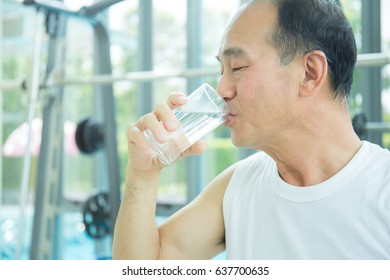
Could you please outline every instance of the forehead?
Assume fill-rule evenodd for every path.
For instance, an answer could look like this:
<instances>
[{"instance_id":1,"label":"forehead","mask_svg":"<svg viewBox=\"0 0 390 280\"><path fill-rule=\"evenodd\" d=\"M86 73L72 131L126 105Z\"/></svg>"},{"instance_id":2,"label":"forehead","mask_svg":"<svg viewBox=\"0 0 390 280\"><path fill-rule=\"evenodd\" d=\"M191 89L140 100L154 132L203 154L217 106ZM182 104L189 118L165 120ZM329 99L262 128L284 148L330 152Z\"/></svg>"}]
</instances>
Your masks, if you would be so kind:
<instances>
[{"instance_id":1,"label":"forehead","mask_svg":"<svg viewBox=\"0 0 390 280\"><path fill-rule=\"evenodd\" d=\"M238 57L249 56L252 52L256 52L263 44L268 44L271 33L276 22L277 12L276 7L268 1L258 1L256 3L246 6L239 10L229 23L225 30L224 34L222 38L218 55L220 58L225 57Z\"/></svg>"}]
</instances>

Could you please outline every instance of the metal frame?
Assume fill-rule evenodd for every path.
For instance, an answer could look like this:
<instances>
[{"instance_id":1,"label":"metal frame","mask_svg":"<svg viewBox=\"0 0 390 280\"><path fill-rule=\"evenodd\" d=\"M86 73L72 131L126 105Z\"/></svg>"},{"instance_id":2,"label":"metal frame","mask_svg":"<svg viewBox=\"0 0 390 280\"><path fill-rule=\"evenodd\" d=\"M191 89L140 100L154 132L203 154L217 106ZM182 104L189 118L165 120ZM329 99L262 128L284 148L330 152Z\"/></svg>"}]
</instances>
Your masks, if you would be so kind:
<instances>
[{"instance_id":1,"label":"metal frame","mask_svg":"<svg viewBox=\"0 0 390 280\"><path fill-rule=\"evenodd\" d=\"M43 109L42 126L42 136L41 149L38 161L38 170L36 186L33 229L30 256L31 259L58 259L61 251L60 244L61 222L61 215L57 214L56 205L60 204L63 187L63 122L63 87L51 87L46 96L46 104ZM62 64L65 59L65 48L59 44L59 40L65 35L65 28L66 20L61 14L45 13L46 27L49 37L49 49L46 70L46 77L50 76L55 67L58 63ZM38 40L43 38L35 38Z\"/></svg>"},{"instance_id":2,"label":"metal frame","mask_svg":"<svg viewBox=\"0 0 390 280\"><path fill-rule=\"evenodd\" d=\"M363 110L370 121L377 122L383 121L382 110L381 96L382 92L382 82L381 67L377 66L372 66L374 67L362 69L361 87L363 98ZM376 53L381 52L381 14L380 12L381 0L362 0L362 51L365 53ZM382 133L378 132L370 131L367 136L367 140L382 146Z\"/></svg>"},{"instance_id":3,"label":"metal frame","mask_svg":"<svg viewBox=\"0 0 390 280\"><path fill-rule=\"evenodd\" d=\"M103 119L104 139L104 153L100 153L100 160L95 167L95 187L108 190L109 196L109 203L111 206L110 216L112 224L111 229L111 235L113 231L120 203L120 189L119 158L117 148L116 137L115 102L113 92L114 92L112 83L105 85L95 85L95 98L97 102L98 114L100 113ZM94 74L112 74L112 67L110 53L110 42L107 28L99 21L94 21L92 25L94 32ZM103 257L106 256L108 247L102 243L108 244L102 240L97 242L98 248ZM93 9L94 14L97 13L97 8ZM112 244L112 239L108 243ZM108 1L111 3L115 1Z\"/></svg>"},{"instance_id":4,"label":"metal frame","mask_svg":"<svg viewBox=\"0 0 390 280\"><path fill-rule=\"evenodd\" d=\"M30 259L60 259L62 250L59 246L62 234L61 227L61 218L64 208L71 205L63 196L63 180L62 176L63 152L63 85L57 85L50 83L48 87L47 101L43 110L43 125L41 151L39 156L33 229L30 255ZM95 50L94 75L111 75L112 71L108 31L103 24L94 17L100 11L120 1L102 1L90 7L85 7L76 12L69 10L58 1L46 1L25 1L25 4L34 5L39 12L43 12L47 18L46 27L49 37L49 45L46 69L46 76L49 82L55 68L61 68L65 60L65 46L59 44L60 39L66 35L65 27L68 16L75 16L85 20L91 24L95 37L94 52ZM112 229L113 230L120 202L120 183L118 155L116 141L116 130L113 88L112 84L105 84L96 88L96 93L103 107L96 109L102 112L105 135L104 148L108 178L107 182L111 207L110 215L113 222Z\"/></svg>"}]
</instances>

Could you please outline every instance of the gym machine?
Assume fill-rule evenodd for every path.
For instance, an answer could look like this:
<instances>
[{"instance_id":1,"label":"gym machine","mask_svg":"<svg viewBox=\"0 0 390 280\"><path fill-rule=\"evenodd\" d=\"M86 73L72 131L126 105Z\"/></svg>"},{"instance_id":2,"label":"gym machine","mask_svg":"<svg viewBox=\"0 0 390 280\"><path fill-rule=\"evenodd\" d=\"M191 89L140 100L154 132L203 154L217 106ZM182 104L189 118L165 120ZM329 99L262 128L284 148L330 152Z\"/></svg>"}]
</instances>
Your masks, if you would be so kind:
<instances>
[{"instance_id":1,"label":"gym machine","mask_svg":"<svg viewBox=\"0 0 390 280\"><path fill-rule=\"evenodd\" d=\"M66 35L66 25L68 17L76 17L89 23L94 31L94 75L111 75L112 71L108 31L97 15L111 6L124 0L104 0L87 7L83 7L77 11L68 9L61 1L45 0L25 0L23 4L35 7L37 11L37 16L42 18L41 26L37 26L38 30L43 27L48 37L47 61L45 67L45 78L36 77L40 84L31 84L31 91L45 90L45 103L43 109L43 123L41 149L38 161L33 227L30 254L30 259L61 259L61 241L62 231L61 227L62 213L66 210L80 211L82 202L69 201L63 195L63 129L63 97L64 85L54 83L56 79L63 79L64 73L58 73L58 69L62 69L65 62L66 47L61 43ZM93 118L86 119L79 124L76 131L78 148L85 153L92 153L100 149L104 152L107 174L107 192L98 194L89 198L84 204L83 209L84 221L87 233L94 238L102 238L112 233L120 202L120 181L118 155L116 143L116 127L113 88L112 84L95 86L95 93L100 100L103 122L98 122ZM36 45L42 49L42 38L43 32L37 32ZM39 75L40 55L38 51L34 60L33 60L39 70L32 75Z\"/></svg>"}]
</instances>

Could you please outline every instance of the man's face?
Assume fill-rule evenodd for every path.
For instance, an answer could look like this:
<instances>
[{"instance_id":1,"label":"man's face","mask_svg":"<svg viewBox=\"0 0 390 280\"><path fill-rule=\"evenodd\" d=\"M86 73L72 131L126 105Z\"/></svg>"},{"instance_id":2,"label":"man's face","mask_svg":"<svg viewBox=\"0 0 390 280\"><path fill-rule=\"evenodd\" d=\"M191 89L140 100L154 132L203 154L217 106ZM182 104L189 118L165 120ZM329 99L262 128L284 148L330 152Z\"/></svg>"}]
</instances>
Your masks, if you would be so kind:
<instances>
[{"instance_id":1,"label":"man's face","mask_svg":"<svg viewBox=\"0 0 390 280\"><path fill-rule=\"evenodd\" d=\"M221 43L218 58L221 63L221 70L222 76L217 90L229 105L231 115L227 119L226 125L231 128L233 142L236 146L260 149L264 146L271 145L281 137L283 133L287 133L295 119L295 112L294 108L298 97L299 85L299 79L302 73L299 69L299 60L295 60L287 66L281 66L277 50L269 44L273 26L277 19L277 12L276 7L269 3L264 2L256 4L238 15L227 28Z\"/></svg>"}]
</instances>

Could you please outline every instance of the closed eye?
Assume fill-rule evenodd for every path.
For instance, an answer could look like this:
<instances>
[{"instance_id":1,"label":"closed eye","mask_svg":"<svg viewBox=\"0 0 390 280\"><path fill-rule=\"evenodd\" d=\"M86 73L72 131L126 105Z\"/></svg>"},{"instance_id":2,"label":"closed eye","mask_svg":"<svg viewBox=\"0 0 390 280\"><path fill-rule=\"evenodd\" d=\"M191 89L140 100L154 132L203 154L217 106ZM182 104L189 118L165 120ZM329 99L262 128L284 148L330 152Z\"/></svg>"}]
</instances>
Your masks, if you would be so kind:
<instances>
[{"instance_id":1,"label":"closed eye","mask_svg":"<svg viewBox=\"0 0 390 280\"><path fill-rule=\"evenodd\" d=\"M247 67L234 67L233 69L232 67L232 72L237 72Z\"/></svg>"}]
</instances>

